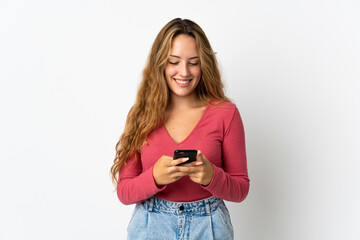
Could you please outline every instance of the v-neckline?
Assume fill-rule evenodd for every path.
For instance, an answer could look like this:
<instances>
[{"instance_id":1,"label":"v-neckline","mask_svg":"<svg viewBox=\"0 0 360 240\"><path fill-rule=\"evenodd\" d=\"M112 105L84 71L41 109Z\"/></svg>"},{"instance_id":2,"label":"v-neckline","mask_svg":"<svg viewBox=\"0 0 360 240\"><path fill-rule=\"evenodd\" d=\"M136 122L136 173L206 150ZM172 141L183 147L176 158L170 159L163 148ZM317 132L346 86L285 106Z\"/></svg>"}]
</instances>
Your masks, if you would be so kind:
<instances>
[{"instance_id":1,"label":"v-neckline","mask_svg":"<svg viewBox=\"0 0 360 240\"><path fill-rule=\"evenodd\" d=\"M165 126L165 124L162 124L162 126L170 140L177 145L179 145L185 142L195 131L203 119L206 114L207 111L209 107L210 103L208 103L205 108L205 109L202 114L201 118L199 120L196 124L195 126L190 132L182 141L178 142L175 141L171 136Z\"/></svg>"}]
</instances>

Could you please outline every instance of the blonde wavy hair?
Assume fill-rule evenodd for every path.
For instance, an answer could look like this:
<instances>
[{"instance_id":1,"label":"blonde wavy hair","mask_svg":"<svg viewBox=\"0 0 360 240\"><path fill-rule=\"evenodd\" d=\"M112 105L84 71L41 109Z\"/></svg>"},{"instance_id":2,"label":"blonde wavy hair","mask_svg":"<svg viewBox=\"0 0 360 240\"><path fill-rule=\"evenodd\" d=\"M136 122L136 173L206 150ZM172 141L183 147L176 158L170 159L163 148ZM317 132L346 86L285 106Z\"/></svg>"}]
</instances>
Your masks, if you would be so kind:
<instances>
[{"instance_id":1,"label":"blonde wavy hair","mask_svg":"<svg viewBox=\"0 0 360 240\"><path fill-rule=\"evenodd\" d=\"M180 34L184 34L193 37L196 41L197 48L199 53L201 71L202 75L197 87L195 88L196 94L200 101L209 103L211 98L223 101L230 101L224 94L223 85L215 54L203 30L195 23L190 20L177 18L172 20L164 26L158 34L153 44L145 67L143 71L142 79L137 94L136 100L128 115L125 129L116 145L116 154L113 165L110 171L114 184L118 184L120 180L119 171L126 163L127 159L135 155L135 161L139 158L142 146L146 141L146 137L150 132L163 124L165 111L169 103L170 96L164 73L170 53L173 39Z\"/></svg>"}]
</instances>

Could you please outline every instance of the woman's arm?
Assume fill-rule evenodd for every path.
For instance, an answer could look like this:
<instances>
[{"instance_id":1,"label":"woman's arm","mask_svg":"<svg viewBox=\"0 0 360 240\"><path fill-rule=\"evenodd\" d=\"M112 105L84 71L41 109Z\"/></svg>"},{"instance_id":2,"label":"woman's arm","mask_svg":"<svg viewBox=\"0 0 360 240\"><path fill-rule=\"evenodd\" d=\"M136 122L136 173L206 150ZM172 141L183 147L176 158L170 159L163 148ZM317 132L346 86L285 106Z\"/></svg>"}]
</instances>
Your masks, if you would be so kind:
<instances>
[{"instance_id":1,"label":"woman's arm","mask_svg":"<svg viewBox=\"0 0 360 240\"><path fill-rule=\"evenodd\" d=\"M249 181L247 167L245 143L244 128L238 109L235 108L233 116L228 128L226 131L222 144L223 168L213 165L214 169L212 179L209 185L203 187L213 195L228 201L241 202L246 198L249 190Z\"/></svg>"},{"instance_id":2,"label":"woman's arm","mask_svg":"<svg viewBox=\"0 0 360 240\"><path fill-rule=\"evenodd\" d=\"M169 156L163 156L158 159L154 166L147 170L143 171L140 158L134 163L135 159L134 154L122 168L120 171L120 182L117 189L118 199L124 204L131 204L141 202L148 198L165 189L167 184L174 182L188 174L178 170L176 166L178 164L188 160L188 158L181 158L174 160Z\"/></svg>"},{"instance_id":3,"label":"woman's arm","mask_svg":"<svg viewBox=\"0 0 360 240\"><path fill-rule=\"evenodd\" d=\"M117 189L117 194L119 199L123 204L127 205L141 202L148 198L165 189L165 186L159 188L155 183L153 176L153 166L142 173L142 167L141 160L137 159L136 163L134 163L135 159L135 153L121 169L119 174L120 180Z\"/></svg>"}]
</instances>

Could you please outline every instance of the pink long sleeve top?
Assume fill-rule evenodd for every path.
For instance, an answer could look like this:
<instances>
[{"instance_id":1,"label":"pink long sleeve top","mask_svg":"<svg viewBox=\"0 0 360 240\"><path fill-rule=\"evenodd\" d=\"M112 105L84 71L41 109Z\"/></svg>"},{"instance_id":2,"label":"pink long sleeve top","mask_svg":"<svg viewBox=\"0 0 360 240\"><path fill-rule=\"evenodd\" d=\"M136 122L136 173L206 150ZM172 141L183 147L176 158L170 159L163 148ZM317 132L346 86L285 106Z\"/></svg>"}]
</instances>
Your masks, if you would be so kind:
<instances>
[{"instance_id":1,"label":"pink long sleeve top","mask_svg":"<svg viewBox=\"0 0 360 240\"><path fill-rule=\"evenodd\" d=\"M200 200L213 196L221 198L228 201L240 202L246 198L249 190L249 182L246 158L244 130L242 121L238 110L235 104L228 102L217 105L208 104L200 120L190 134L182 142L176 142L172 139L163 124L148 135L147 140L148 144L143 145L140 158L134 163L135 156L128 159L127 163L120 171L120 181L117 190L119 200L124 204L128 204L139 203L150 197L155 196L162 199L179 202L187 202ZM153 176L153 166L162 155L173 156L174 150L191 149L200 150L212 164L214 170L212 179L209 185L205 186L194 182L186 175L177 181L159 188L155 183Z\"/></svg>"}]
</instances>

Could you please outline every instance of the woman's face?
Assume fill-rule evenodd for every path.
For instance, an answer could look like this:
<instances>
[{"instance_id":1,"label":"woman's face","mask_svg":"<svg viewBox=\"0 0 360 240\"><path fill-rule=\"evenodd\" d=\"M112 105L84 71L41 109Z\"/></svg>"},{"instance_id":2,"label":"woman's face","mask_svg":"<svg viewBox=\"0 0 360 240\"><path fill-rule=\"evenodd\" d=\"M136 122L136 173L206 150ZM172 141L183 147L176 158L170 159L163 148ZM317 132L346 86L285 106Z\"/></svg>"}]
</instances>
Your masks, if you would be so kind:
<instances>
[{"instance_id":1,"label":"woman's face","mask_svg":"<svg viewBox=\"0 0 360 240\"><path fill-rule=\"evenodd\" d=\"M200 59L196 45L196 41L193 37L186 35L182 34L177 36L173 39L169 58L167 64L165 68L165 75L167 83L172 95L183 97L189 96L195 93L194 91L201 77Z\"/></svg>"}]
</instances>

